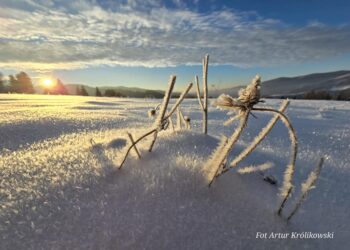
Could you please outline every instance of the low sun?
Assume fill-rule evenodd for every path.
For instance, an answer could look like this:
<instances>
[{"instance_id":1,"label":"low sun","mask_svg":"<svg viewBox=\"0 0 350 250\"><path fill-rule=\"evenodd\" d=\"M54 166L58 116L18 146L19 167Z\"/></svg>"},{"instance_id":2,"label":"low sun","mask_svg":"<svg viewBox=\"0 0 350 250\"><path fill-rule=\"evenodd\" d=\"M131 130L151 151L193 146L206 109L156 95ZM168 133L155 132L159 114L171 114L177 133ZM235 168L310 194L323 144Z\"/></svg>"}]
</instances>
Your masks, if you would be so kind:
<instances>
[{"instance_id":1,"label":"low sun","mask_svg":"<svg viewBox=\"0 0 350 250\"><path fill-rule=\"evenodd\" d=\"M43 83L46 87L51 87L53 85L53 81L50 79L45 79L44 78Z\"/></svg>"}]
</instances>

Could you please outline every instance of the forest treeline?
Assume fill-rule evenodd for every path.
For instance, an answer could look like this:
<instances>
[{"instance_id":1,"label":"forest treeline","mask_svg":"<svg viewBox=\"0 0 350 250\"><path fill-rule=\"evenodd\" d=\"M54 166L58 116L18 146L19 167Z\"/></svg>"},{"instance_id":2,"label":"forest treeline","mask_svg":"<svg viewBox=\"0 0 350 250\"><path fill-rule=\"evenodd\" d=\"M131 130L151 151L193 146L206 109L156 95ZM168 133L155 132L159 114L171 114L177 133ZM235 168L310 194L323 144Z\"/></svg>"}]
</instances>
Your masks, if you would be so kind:
<instances>
[{"instance_id":1,"label":"forest treeline","mask_svg":"<svg viewBox=\"0 0 350 250\"><path fill-rule=\"evenodd\" d=\"M0 71L0 93L14 93L33 94L37 92L30 77L27 73L22 71L14 75L10 75L6 78ZM72 95L89 96L88 92L83 85L77 85L75 90L70 92L65 85L60 79L56 79L51 86L40 86L40 93L46 94L57 95ZM104 93L96 86L95 93L91 96L124 97L124 95L112 89L107 89Z\"/></svg>"}]
</instances>

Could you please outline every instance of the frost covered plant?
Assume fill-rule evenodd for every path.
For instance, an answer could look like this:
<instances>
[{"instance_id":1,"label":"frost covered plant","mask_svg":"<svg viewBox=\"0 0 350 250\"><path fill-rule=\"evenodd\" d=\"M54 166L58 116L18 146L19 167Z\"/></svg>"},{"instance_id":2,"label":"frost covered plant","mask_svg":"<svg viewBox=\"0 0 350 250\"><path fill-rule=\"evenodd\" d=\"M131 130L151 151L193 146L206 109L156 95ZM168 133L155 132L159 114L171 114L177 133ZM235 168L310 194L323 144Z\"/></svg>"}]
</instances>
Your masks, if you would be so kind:
<instances>
[{"instance_id":1,"label":"frost covered plant","mask_svg":"<svg viewBox=\"0 0 350 250\"><path fill-rule=\"evenodd\" d=\"M276 123L278 119L281 119L289 131L289 136L291 143L291 154L290 161L285 171L283 183L281 190L281 196L285 202L288 198L292 187L292 178L294 173L297 150L297 138L293 127L288 118L283 113L289 103L288 101L283 102L279 110L268 108L258 108L254 106L260 102L260 88L261 80L260 76L256 76L246 88L240 90L238 98L233 98L227 95L220 95L216 102L215 101L216 106L234 111L237 114L224 123L228 124L238 119L240 120L238 127L236 129L226 143L221 142L211 157L205 165L204 170L207 176L210 186L215 179L235 167L255 149L271 130ZM260 133L259 133L250 146L249 146L231 162L229 166L224 168L225 164L222 164L226 161L229 154L242 133L247 124L249 116L252 111L257 112L267 112L275 114L275 116Z\"/></svg>"},{"instance_id":2,"label":"frost covered plant","mask_svg":"<svg viewBox=\"0 0 350 250\"><path fill-rule=\"evenodd\" d=\"M185 124L185 128L187 129L191 129L191 121L190 117L186 116L183 116L183 119Z\"/></svg>"},{"instance_id":3,"label":"frost covered plant","mask_svg":"<svg viewBox=\"0 0 350 250\"><path fill-rule=\"evenodd\" d=\"M297 211L298 210L300 206L306 198L309 191L315 187L316 186L314 186L319 176L324 162L324 158L322 157L319 162L319 163L315 169L315 170L311 172L306 180L301 186L301 194L294 208L290 214L287 218L287 220L290 220Z\"/></svg>"},{"instance_id":4,"label":"frost covered plant","mask_svg":"<svg viewBox=\"0 0 350 250\"><path fill-rule=\"evenodd\" d=\"M234 145L238 140L240 136L247 124L248 118L250 111L257 102L259 102L260 96L260 84L261 80L260 76L256 76L251 83L244 89L240 90L238 99L236 99L224 94L219 96L215 104L215 105L219 107L224 108L235 111L237 114L233 119L240 119L239 125L230 138L225 143L222 141L206 164L204 169L207 174L207 177L209 181L209 187L213 181L215 177L217 177L220 171L223 167L223 164Z\"/></svg>"},{"instance_id":5,"label":"frost covered plant","mask_svg":"<svg viewBox=\"0 0 350 250\"><path fill-rule=\"evenodd\" d=\"M141 158L141 156L137 147L134 140L132 135L129 133L127 133L131 143L131 145L135 145L133 146L134 148L134 150L139 159Z\"/></svg>"},{"instance_id":6,"label":"frost covered plant","mask_svg":"<svg viewBox=\"0 0 350 250\"><path fill-rule=\"evenodd\" d=\"M132 148L138 151L136 145L141 141L147 137L153 135L153 138L149 147L148 151L151 152L158 136L159 132L166 129L172 121L169 119L179 106L192 87L194 83L189 83L186 89L182 93L173 106L171 110L167 114L167 110L169 102L176 80L176 75L171 75L170 78L167 91L165 93L162 104L161 104L158 115L151 129L137 139L132 142L130 146L126 150L125 155L119 167L121 169L127 158Z\"/></svg>"},{"instance_id":7,"label":"frost covered plant","mask_svg":"<svg viewBox=\"0 0 350 250\"><path fill-rule=\"evenodd\" d=\"M190 117L186 116L184 116L179 106L177 109L177 121L176 128L177 130L181 130L182 129L182 125L184 125L185 129L189 129L191 128L190 123L191 120Z\"/></svg>"},{"instance_id":8,"label":"frost covered plant","mask_svg":"<svg viewBox=\"0 0 350 250\"><path fill-rule=\"evenodd\" d=\"M159 109L160 105L159 103L157 106L153 108L148 111L148 115L150 118L155 117L158 109Z\"/></svg>"},{"instance_id":9,"label":"frost covered plant","mask_svg":"<svg viewBox=\"0 0 350 250\"><path fill-rule=\"evenodd\" d=\"M275 165L271 162L269 162L259 165L255 166L253 165L242 168L241 168L237 171L241 174L243 174L250 173L260 171L264 171L273 167Z\"/></svg>"},{"instance_id":10,"label":"frost covered plant","mask_svg":"<svg viewBox=\"0 0 350 250\"><path fill-rule=\"evenodd\" d=\"M209 55L208 54L204 57L203 62L203 71L202 69L203 75L203 98L202 98L199 86L199 81L198 76L195 77L196 87L198 101L200 106L202 110L203 116L203 133L206 134L207 134L208 114L208 86L207 79L208 73L208 69Z\"/></svg>"}]
</instances>

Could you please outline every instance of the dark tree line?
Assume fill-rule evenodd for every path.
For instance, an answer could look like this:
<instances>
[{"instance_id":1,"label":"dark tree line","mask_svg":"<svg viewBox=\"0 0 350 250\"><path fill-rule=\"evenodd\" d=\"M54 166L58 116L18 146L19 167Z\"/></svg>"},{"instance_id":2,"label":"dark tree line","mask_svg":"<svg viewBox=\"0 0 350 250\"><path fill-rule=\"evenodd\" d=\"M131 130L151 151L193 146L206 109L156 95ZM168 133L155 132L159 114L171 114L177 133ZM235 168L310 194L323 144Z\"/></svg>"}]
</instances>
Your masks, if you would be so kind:
<instances>
[{"instance_id":1,"label":"dark tree line","mask_svg":"<svg viewBox=\"0 0 350 250\"><path fill-rule=\"evenodd\" d=\"M85 88L83 87L85 86L77 86L76 89L76 95L83 96L89 96L89 95Z\"/></svg>"},{"instance_id":2,"label":"dark tree line","mask_svg":"<svg viewBox=\"0 0 350 250\"><path fill-rule=\"evenodd\" d=\"M303 98L305 99L314 100L350 100L350 89L346 89L344 90L337 92L339 93L332 94L326 91L322 91L324 90L317 91L313 90L306 93Z\"/></svg>"},{"instance_id":3,"label":"dark tree line","mask_svg":"<svg viewBox=\"0 0 350 250\"><path fill-rule=\"evenodd\" d=\"M5 83L4 78L2 73L0 71L0 93L5 93L6 92L5 89Z\"/></svg>"},{"instance_id":4,"label":"dark tree line","mask_svg":"<svg viewBox=\"0 0 350 250\"><path fill-rule=\"evenodd\" d=\"M12 92L13 93L24 93L31 94L35 93L31 78L24 72L21 72L15 75L9 75L8 82L6 86L6 82L4 77L2 73L0 73L0 93Z\"/></svg>"},{"instance_id":5,"label":"dark tree line","mask_svg":"<svg viewBox=\"0 0 350 250\"><path fill-rule=\"evenodd\" d=\"M105 96L108 97L125 97L124 95L112 89L107 89L105 92Z\"/></svg>"},{"instance_id":6,"label":"dark tree line","mask_svg":"<svg viewBox=\"0 0 350 250\"><path fill-rule=\"evenodd\" d=\"M36 93L31 79L27 73L21 72L15 75L9 75L6 81L4 76L0 71L0 93L18 93L31 94ZM51 86L42 87L43 94L60 95L68 95L70 94L65 85L60 79L57 79L55 83ZM89 95L84 86L78 86L76 93L78 95L88 96Z\"/></svg>"}]
</instances>

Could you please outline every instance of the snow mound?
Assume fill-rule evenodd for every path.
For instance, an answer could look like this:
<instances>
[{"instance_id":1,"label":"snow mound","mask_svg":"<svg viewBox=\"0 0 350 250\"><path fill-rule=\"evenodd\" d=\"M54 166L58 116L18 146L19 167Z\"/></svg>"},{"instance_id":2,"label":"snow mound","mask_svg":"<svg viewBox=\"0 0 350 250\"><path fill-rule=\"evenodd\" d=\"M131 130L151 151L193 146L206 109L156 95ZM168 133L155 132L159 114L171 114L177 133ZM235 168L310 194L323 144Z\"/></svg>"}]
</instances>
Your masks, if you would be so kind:
<instances>
[{"instance_id":1,"label":"snow mound","mask_svg":"<svg viewBox=\"0 0 350 250\"><path fill-rule=\"evenodd\" d=\"M227 117L225 112L210 108L208 136L201 134L201 113L196 100L186 100L182 106L183 112L191 118L193 131L161 132L152 153L147 152L150 139L141 142L138 146L142 158L139 160L132 150L122 169L117 169L125 152L124 142L108 148L120 138L127 138L128 131L136 138L145 132L144 128L151 126L152 122L146 115L148 108L156 106L157 100L116 100L118 110L98 109L91 111L75 109L71 107L95 105L86 101L110 102L110 98L37 96L11 95L12 100L3 101L0 110L0 173L0 249L233 249L342 249L347 246L349 227L348 207L350 206L348 182L350 176L348 151L350 134L348 129L350 107L348 102L293 101L287 111L297 132L299 140L299 151L295 174L295 190L292 197L285 207L284 216L288 215L301 190L301 186L321 155L329 155L316 185L298 212L289 223L277 215L279 185L289 157L289 144L287 131L281 124L277 124L269 135L256 150L240 164L238 168L272 162L276 167L247 174L240 174L234 169L217 179L209 189L203 172L203 166L219 142L220 135L230 136L237 125L222 126ZM257 119L251 118L246 129L229 157L229 161L249 144L270 119L269 115L259 114ZM334 232L336 238L329 240L291 239L256 239L257 232L268 233L283 233L302 232L327 233ZM267 176L271 176L277 179L277 185L272 185L262 179ZM267 100L266 105L279 106L279 100ZM321 109L325 109L329 118L317 117ZM131 145L128 139L125 146Z\"/></svg>"}]
</instances>

